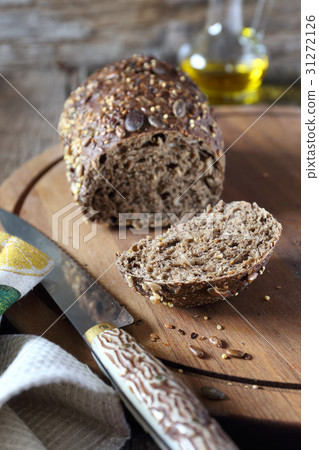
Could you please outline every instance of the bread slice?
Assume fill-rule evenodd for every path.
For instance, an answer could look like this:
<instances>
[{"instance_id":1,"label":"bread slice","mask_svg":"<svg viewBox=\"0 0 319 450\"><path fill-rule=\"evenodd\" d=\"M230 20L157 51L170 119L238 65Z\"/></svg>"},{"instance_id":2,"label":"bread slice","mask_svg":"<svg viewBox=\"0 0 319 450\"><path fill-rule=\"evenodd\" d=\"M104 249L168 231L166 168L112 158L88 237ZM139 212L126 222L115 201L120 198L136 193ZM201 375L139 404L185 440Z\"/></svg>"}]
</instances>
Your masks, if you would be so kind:
<instances>
[{"instance_id":1,"label":"bread slice","mask_svg":"<svg viewBox=\"0 0 319 450\"><path fill-rule=\"evenodd\" d=\"M117 266L129 285L142 295L149 297L153 303L161 302L171 306L194 306L210 303L236 295L245 288L264 272L266 264L281 234L282 226L270 213L257 205L241 201L226 203L220 200L214 208L208 207L205 212L185 222L172 227L164 234L153 239L147 238L141 240L117 258Z\"/></svg>"},{"instance_id":2,"label":"bread slice","mask_svg":"<svg viewBox=\"0 0 319 450\"><path fill-rule=\"evenodd\" d=\"M136 55L128 59L122 60L97 71L72 93L65 103L59 124L67 176L75 201L87 208L97 211L91 219L117 226L120 221L120 214L126 214L126 225L140 226L140 220L128 217L138 213L150 213L150 226L154 226L154 212L163 213L163 225L170 225L169 212L181 218L185 212L202 210L209 204L216 204L222 192L225 167L222 134L214 118L207 99L186 74L164 62L152 57Z\"/></svg>"}]
</instances>

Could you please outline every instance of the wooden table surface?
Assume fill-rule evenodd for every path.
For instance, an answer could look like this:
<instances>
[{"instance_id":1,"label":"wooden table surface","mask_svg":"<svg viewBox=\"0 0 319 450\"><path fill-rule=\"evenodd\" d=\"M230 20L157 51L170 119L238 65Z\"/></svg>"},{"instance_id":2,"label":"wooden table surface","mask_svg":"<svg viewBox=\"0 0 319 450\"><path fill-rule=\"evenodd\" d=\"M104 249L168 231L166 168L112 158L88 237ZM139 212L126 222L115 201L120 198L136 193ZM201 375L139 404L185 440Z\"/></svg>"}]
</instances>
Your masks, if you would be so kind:
<instances>
[{"instance_id":1,"label":"wooden table surface","mask_svg":"<svg viewBox=\"0 0 319 450\"><path fill-rule=\"evenodd\" d=\"M67 94L79 81L85 74L74 73L70 74L56 70L42 72L38 71L16 72L8 78L13 87L0 78L0 133L1 138L0 149L0 183L5 179L17 168L30 158L39 154L46 148L57 143L58 137L55 129L62 106ZM273 435L271 440L264 442L264 448L271 444L272 448L298 448L298 431L289 429L282 430L272 430ZM131 420L133 438L126 449L157 448L132 419ZM242 431L247 424L243 421L236 424L228 424L226 418L223 426L227 429L231 425L233 434L241 436L241 443L246 442L240 448L252 448L251 439L242 439ZM255 429L250 431L251 435L267 435L267 424L260 427L257 423ZM35 107L33 108L18 93L19 92Z\"/></svg>"}]
</instances>

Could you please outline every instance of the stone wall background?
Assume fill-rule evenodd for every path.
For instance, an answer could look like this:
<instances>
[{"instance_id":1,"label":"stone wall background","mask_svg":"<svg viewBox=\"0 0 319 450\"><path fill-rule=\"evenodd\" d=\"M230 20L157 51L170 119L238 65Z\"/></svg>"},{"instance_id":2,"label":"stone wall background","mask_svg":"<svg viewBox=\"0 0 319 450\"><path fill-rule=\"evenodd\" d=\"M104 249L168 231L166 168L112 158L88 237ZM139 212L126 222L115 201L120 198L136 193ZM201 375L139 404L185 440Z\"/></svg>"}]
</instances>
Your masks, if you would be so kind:
<instances>
[{"instance_id":1,"label":"stone wall background","mask_svg":"<svg viewBox=\"0 0 319 450\"><path fill-rule=\"evenodd\" d=\"M207 1L201 0L24 0L0 0L0 70L5 73L18 69L38 69L59 68L70 73L75 70L82 71L84 75L97 67L135 52L151 53L175 63L177 49L204 25L207 8ZM293 80L299 75L300 43L300 0L275 0L267 30L265 41L269 51L271 64L267 76L268 80L279 82ZM252 8L254 1L244 0L248 8Z\"/></svg>"}]
</instances>

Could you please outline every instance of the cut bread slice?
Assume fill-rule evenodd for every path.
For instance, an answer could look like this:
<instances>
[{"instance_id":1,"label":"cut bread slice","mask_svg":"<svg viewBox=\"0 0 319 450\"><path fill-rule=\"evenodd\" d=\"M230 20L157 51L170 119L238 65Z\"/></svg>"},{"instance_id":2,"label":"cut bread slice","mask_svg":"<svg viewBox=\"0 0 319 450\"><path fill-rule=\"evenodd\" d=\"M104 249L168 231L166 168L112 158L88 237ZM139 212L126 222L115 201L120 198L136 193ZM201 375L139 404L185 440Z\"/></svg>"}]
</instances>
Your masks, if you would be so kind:
<instances>
[{"instance_id":1,"label":"cut bread slice","mask_svg":"<svg viewBox=\"0 0 319 450\"><path fill-rule=\"evenodd\" d=\"M59 125L67 176L75 202L95 212L92 220L107 223L112 226L120 224L121 215L126 214L126 223L139 228L140 220L132 218L137 213L150 213L150 227L155 227L154 212L163 214L163 225L170 226L169 212L181 217L190 210L201 211L209 204L215 205L222 194L225 169L224 145L221 131L206 97L186 74L164 62L148 56L135 55L130 58L118 61L94 73L70 95L64 106Z\"/></svg>"},{"instance_id":2,"label":"cut bread slice","mask_svg":"<svg viewBox=\"0 0 319 450\"><path fill-rule=\"evenodd\" d=\"M149 237L141 240L117 258L117 266L127 282L132 288L155 303L161 302L170 306L194 306L210 303L236 295L256 279L263 271L281 234L282 226L271 214L255 203L251 204L243 201L226 203L220 200L214 208L208 207L205 212L185 222L172 227L164 234L153 239Z\"/></svg>"}]
</instances>

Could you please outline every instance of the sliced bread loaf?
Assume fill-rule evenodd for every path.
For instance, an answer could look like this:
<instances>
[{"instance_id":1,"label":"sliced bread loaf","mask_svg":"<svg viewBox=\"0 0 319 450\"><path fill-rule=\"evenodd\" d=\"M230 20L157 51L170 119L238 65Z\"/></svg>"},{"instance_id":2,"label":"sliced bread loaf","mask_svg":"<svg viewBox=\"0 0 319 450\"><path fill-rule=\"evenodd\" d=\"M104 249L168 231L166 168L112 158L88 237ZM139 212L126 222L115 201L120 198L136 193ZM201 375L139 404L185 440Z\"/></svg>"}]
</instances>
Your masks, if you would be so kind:
<instances>
[{"instance_id":1,"label":"sliced bread loaf","mask_svg":"<svg viewBox=\"0 0 319 450\"><path fill-rule=\"evenodd\" d=\"M143 295L149 297L153 303L163 302L170 306L194 306L209 303L236 295L256 279L258 275L263 273L266 264L280 236L282 228L280 223L268 212L255 203L251 204L243 201L227 203L220 201L214 208L208 207L205 212L171 228L164 234L153 239L147 238L141 240L117 258L117 266L130 286Z\"/></svg>"},{"instance_id":2,"label":"sliced bread loaf","mask_svg":"<svg viewBox=\"0 0 319 450\"><path fill-rule=\"evenodd\" d=\"M92 219L114 225L119 224L119 213L150 213L150 226L154 226L152 213L164 213L163 221L166 226L171 224L166 212L182 217L185 212L202 210L209 204L216 204L222 191L225 161L222 136L206 98L188 76L166 63L151 57L137 55L128 59L122 60L97 71L72 93L66 102L59 123L68 180L75 200L84 206L98 211ZM136 219L126 218L126 225L135 224Z\"/></svg>"}]
</instances>

